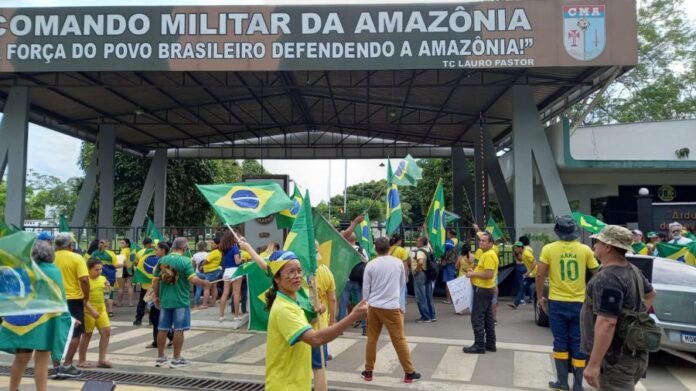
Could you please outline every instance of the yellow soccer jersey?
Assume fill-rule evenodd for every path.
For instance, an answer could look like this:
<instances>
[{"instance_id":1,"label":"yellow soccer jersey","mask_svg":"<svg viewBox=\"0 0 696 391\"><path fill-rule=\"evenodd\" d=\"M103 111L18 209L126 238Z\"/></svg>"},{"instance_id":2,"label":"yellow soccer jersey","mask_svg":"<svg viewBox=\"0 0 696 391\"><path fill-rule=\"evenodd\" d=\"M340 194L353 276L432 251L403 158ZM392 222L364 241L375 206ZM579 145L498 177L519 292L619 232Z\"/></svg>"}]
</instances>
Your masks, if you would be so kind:
<instances>
[{"instance_id":1,"label":"yellow soccer jersey","mask_svg":"<svg viewBox=\"0 0 696 391\"><path fill-rule=\"evenodd\" d=\"M587 269L593 270L599 267L598 261L594 258L593 252L588 246L576 241L559 241L544 245L539 260L542 263L548 265L549 284L550 286L549 299L552 300L568 302L584 302L585 298L586 274Z\"/></svg>"}]
</instances>

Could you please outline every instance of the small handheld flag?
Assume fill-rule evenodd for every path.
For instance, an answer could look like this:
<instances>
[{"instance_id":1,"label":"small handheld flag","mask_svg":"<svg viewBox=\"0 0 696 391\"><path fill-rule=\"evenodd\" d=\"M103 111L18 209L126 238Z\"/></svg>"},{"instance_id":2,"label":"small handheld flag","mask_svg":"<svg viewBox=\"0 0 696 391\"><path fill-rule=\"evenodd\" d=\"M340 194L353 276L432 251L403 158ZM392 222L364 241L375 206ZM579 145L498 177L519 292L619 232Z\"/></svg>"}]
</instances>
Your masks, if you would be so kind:
<instances>
[{"instance_id":1,"label":"small handheld flag","mask_svg":"<svg viewBox=\"0 0 696 391\"><path fill-rule=\"evenodd\" d=\"M361 248L365 250L369 257L373 257L376 256L376 251L374 248L372 233L371 224L368 213L365 212L363 221L354 228L354 232L356 236L357 243L359 244Z\"/></svg>"},{"instance_id":2,"label":"small handheld flag","mask_svg":"<svg viewBox=\"0 0 696 391\"><path fill-rule=\"evenodd\" d=\"M402 224L403 216L400 199L400 195L396 183L389 183L388 179L387 183L386 206L386 227L387 235L393 234L399 227ZM393 176L392 170L390 161L388 162L387 177L389 179Z\"/></svg>"},{"instance_id":3,"label":"small handheld flag","mask_svg":"<svg viewBox=\"0 0 696 391\"><path fill-rule=\"evenodd\" d=\"M399 164L393 174L388 180L388 183L391 183L402 186L415 186L418 180L422 179L422 171L413 157L409 153Z\"/></svg>"},{"instance_id":4,"label":"small handheld flag","mask_svg":"<svg viewBox=\"0 0 696 391\"><path fill-rule=\"evenodd\" d=\"M305 274L312 275L316 272L317 264L316 248L312 212L310 200L308 191L306 190L303 205L299 212L291 229L285 241L284 250L292 251L298 256L300 263Z\"/></svg>"},{"instance_id":5,"label":"small handheld flag","mask_svg":"<svg viewBox=\"0 0 696 391\"><path fill-rule=\"evenodd\" d=\"M427 216L427 225L428 235L436 257L444 255L445 251L446 231L444 191L443 190L442 180L440 177Z\"/></svg>"},{"instance_id":6,"label":"small handheld flag","mask_svg":"<svg viewBox=\"0 0 696 391\"><path fill-rule=\"evenodd\" d=\"M504 238L504 234L495 221L492 216L490 216L487 223L486 227L486 231L490 233L494 241L496 241L500 240Z\"/></svg>"},{"instance_id":7,"label":"small handheld flag","mask_svg":"<svg viewBox=\"0 0 696 391\"><path fill-rule=\"evenodd\" d=\"M292 195L293 207L280 211L276 216L276 224L278 229L291 228L304 202L301 194L296 184Z\"/></svg>"},{"instance_id":8,"label":"small handheld flag","mask_svg":"<svg viewBox=\"0 0 696 391\"><path fill-rule=\"evenodd\" d=\"M589 232L593 234L599 233L606 224L600 220L590 215L583 214L578 212L573 212L572 216L579 226Z\"/></svg>"},{"instance_id":9,"label":"small handheld flag","mask_svg":"<svg viewBox=\"0 0 696 391\"><path fill-rule=\"evenodd\" d=\"M157 228L154 223L150 218L148 215L147 219L146 236L151 238L154 241L165 241L164 237L163 236Z\"/></svg>"}]
</instances>

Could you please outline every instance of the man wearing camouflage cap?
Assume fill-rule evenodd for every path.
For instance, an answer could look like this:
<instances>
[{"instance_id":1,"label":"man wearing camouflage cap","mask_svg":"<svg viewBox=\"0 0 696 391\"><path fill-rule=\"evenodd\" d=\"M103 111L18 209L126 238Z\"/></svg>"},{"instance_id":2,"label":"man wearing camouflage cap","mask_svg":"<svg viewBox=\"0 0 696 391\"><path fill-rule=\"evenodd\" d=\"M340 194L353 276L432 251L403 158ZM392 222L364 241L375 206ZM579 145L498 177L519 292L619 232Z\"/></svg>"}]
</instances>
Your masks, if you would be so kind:
<instances>
[{"instance_id":1,"label":"man wearing camouflage cap","mask_svg":"<svg viewBox=\"0 0 696 391\"><path fill-rule=\"evenodd\" d=\"M536 290L539 304L548 315L553 338L553 353L557 376L557 380L549 382L549 387L558 390L569 390L568 377L570 368L569 361L573 369L574 378L573 391L582 390L583 373L587 356L580 349L580 313L585 297L585 289L586 273L588 269L593 273L600 267L589 247L577 241L581 229L571 216L556 217L555 232L559 240L544 246L540 255L536 280ZM549 300L543 297L544 280L548 274L549 280Z\"/></svg>"},{"instance_id":2,"label":"man wearing camouflage cap","mask_svg":"<svg viewBox=\"0 0 696 391\"><path fill-rule=\"evenodd\" d=\"M622 340L615 334L620 322L619 316L623 309L640 312L644 312L651 306L656 294L651 285L643 275L625 259L625 253L632 250L632 234L627 228L607 224L599 234L590 237L596 240L594 247L594 254L602 263L602 269L587 285L585 302L582 308L581 317L582 352L591 355L583 376L591 386L604 390L634 390L635 385L645 373L648 363L648 352L633 352L622 348ZM642 284L644 300L640 297L639 288Z\"/></svg>"}]
</instances>

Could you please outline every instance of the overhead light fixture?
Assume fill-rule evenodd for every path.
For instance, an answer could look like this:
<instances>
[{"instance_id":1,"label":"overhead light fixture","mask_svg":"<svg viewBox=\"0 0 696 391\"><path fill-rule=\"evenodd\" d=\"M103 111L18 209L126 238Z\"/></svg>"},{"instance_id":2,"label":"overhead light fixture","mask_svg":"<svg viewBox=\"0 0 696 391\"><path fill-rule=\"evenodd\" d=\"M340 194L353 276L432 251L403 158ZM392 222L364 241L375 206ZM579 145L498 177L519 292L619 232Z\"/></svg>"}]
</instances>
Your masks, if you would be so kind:
<instances>
[{"instance_id":1,"label":"overhead light fixture","mask_svg":"<svg viewBox=\"0 0 696 391\"><path fill-rule=\"evenodd\" d=\"M145 113L143 109L139 107L138 107L134 110L134 114L137 116L140 116L144 114Z\"/></svg>"},{"instance_id":2,"label":"overhead light fixture","mask_svg":"<svg viewBox=\"0 0 696 391\"><path fill-rule=\"evenodd\" d=\"M396 112L393 108L391 111L390 109L389 116L393 118L394 117L396 116Z\"/></svg>"},{"instance_id":3,"label":"overhead light fixture","mask_svg":"<svg viewBox=\"0 0 696 391\"><path fill-rule=\"evenodd\" d=\"M379 167L385 167L385 165L382 161L379 165Z\"/></svg>"}]
</instances>

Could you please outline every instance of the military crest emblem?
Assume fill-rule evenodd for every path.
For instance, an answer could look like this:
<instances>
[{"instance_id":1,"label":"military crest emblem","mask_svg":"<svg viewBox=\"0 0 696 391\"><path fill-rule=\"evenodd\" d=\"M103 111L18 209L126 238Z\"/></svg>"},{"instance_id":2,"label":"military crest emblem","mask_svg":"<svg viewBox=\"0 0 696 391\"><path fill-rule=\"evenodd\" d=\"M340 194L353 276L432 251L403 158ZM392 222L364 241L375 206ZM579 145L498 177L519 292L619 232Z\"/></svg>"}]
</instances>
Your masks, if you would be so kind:
<instances>
[{"instance_id":1,"label":"military crest emblem","mask_svg":"<svg viewBox=\"0 0 696 391\"><path fill-rule=\"evenodd\" d=\"M564 23L563 36L564 46L568 54L575 59L582 61L590 61L598 57L604 50L606 43L606 32L605 23L606 5L569 5L563 7L563 17Z\"/></svg>"}]
</instances>

